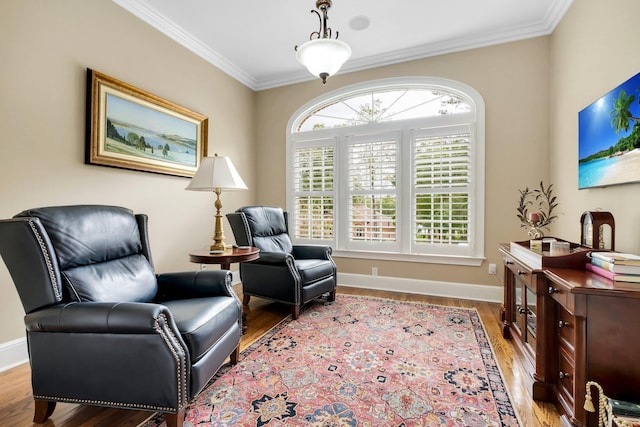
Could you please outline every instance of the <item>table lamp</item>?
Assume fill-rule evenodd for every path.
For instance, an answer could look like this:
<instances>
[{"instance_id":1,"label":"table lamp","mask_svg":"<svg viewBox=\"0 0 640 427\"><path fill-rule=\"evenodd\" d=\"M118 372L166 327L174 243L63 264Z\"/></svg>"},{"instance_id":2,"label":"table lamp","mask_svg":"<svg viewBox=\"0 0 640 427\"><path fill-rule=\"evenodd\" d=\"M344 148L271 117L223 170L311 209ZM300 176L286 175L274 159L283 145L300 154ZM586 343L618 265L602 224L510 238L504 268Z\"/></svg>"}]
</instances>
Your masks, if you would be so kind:
<instances>
[{"instance_id":1,"label":"table lamp","mask_svg":"<svg viewBox=\"0 0 640 427\"><path fill-rule=\"evenodd\" d=\"M210 247L211 252L224 251L225 247L221 212L222 204L220 197L222 190L234 190L247 189L247 187L228 157L220 157L216 154L212 157L204 157L201 162L194 176L186 189L196 191L213 191L216 195L216 200L214 205L216 209L215 222L215 229L213 239L213 243Z\"/></svg>"}]
</instances>

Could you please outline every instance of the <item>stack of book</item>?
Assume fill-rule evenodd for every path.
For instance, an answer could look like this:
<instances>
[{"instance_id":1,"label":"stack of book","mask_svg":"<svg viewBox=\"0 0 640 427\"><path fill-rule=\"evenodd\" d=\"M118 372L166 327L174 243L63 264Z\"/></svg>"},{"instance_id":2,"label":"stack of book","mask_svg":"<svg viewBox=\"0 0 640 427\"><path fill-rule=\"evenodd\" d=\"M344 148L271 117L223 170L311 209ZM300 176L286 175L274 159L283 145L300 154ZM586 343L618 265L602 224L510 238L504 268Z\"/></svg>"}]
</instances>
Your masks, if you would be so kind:
<instances>
[{"instance_id":1,"label":"stack of book","mask_svg":"<svg viewBox=\"0 0 640 427\"><path fill-rule=\"evenodd\" d=\"M590 256L591 262L585 265L587 269L606 278L619 282L627 282L640 283L640 256L634 254L610 252L591 252Z\"/></svg>"}]
</instances>

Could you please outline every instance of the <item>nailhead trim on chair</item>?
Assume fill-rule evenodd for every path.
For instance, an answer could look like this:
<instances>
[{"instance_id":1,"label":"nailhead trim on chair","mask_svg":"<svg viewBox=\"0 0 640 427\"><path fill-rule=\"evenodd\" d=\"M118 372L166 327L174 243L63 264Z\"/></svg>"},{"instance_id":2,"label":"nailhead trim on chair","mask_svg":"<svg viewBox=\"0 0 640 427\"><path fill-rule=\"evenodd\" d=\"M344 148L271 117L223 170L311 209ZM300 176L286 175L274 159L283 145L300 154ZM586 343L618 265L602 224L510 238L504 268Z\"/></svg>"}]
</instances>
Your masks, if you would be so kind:
<instances>
[{"instance_id":1,"label":"nailhead trim on chair","mask_svg":"<svg viewBox=\"0 0 640 427\"><path fill-rule=\"evenodd\" d=\"M301 295L302 279L295 265L295 259L291 256L286 257L286 263L290 271L290 272L294 279L295 293L294 291L295 299L295 305L300 305L301 303L300 299Z\"/></svg>"},{"instance_id":2,"label":"nailhead trim on chair","mask_svg":"<svg viewBox=\"0 0 640 427\"><path fill-rule=\"evenodd\" d=\"M48 251L44 242L40 234L34 224L33 220L27 220L28 223L32 230L38 242L46 264L49 274L55 296L58 301L62 300L62 296L58 288L58 284L56 279L55 274Z\"/></svg>"},{"instance_id":3,"label":"nailhead trim on chair","mask_svg":"<svg viewBox=\"0 0 640 427\"><path fill-rule=\"evenodd\" d=\"M168 327L167 330L172 339L171 342L165 330L164 330L157 319L156 321L155 328L165 341L168 347L173 354L178 365L177 376L177 383L183 387L178 387L178 407L181 408L188 402L187 392L186 363L185 357L186 353L185 349L181 348L183 356L180 356L175 350L173 346L180 347L179 341ZM164 325L168 325L169 323L167 318L163 313L159 316L163 321Z\"/></svg>"},{"instance_id":4,"label":"nailhead trim on chair","mask_svg":"<svg viewBox=\"0 0 640 427\"><path fill-rule=\"evenodd\" d=\"M118 407L122 408L150 410L164 412L176 413L180 411L175 408L165 407L149 405L145 405L132 403L126 403L106 401L85 399L80 399L60 397L45 396L39 395L33 395L34 399L43 400L55 401L79 404L84 404L102 406Z\"/></svg>"}]
</instances>

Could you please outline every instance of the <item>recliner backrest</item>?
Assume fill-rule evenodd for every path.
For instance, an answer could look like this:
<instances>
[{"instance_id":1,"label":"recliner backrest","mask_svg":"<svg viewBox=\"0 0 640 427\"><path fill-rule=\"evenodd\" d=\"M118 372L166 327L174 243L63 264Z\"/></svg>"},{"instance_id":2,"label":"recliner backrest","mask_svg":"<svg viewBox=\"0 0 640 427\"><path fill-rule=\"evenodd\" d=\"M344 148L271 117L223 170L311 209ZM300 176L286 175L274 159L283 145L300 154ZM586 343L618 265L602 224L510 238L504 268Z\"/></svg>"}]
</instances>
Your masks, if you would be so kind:
<instances>
[{"instance_id":1,"label":"recliner backrest","mask_svg":"<svg viewBox=\"0 0 640 427\"><path fill-rule=\"evenodd\" d=\"M288 226L287 215L281 208L265 206L252 206L239 209L235 212L244 214L251 238L251 245L265 252L272 252L291 253L293 248L288 232Z\"/></svg>"},{"instance_id":2,"label":"recliner backrest","mask_svg":"<svg viewBox=\"0 0 640 427\"><path fill-rule=\"evenodd\" d=\"M82 205L78 206L65 206L31 209L21 212L15 218L38 218L47 234L62 277L71 300L113 302L139 302L150 301L157 294L157 284L152 265L147 259L148 249L143 252L143 242L135 215L129 209L112 206Z\"/></svg>"}]
</instances>

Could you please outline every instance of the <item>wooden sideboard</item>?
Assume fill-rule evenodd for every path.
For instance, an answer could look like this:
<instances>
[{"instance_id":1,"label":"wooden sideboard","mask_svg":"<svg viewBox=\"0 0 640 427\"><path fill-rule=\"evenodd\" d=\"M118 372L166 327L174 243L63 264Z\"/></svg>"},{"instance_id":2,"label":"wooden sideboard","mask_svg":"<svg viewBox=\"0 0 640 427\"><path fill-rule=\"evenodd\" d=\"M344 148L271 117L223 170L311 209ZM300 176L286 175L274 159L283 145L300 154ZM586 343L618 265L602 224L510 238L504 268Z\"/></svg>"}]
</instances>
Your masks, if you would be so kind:
<instances>
[{"instance_id":1,"label":"wooden sideboard","mask_svg":"<svg viewBox=\"0 0 640 427\"><path fill-rule=\"evenodd\" d=\"M504 265L504 298L502 312L503 336L511 340L530 378L532 386L531 392L533 399L555 403L560 414L562 424L568 426L597 426L597 415L586 412L583 408L587 381L596 381L603 386L607 396L627 401L640 402L640 295L640 284L614 282L584 269L588 252L576 247L570 256L549 257L542 265L512 244L500 244Z\"/></svg>"}]
</instances>

